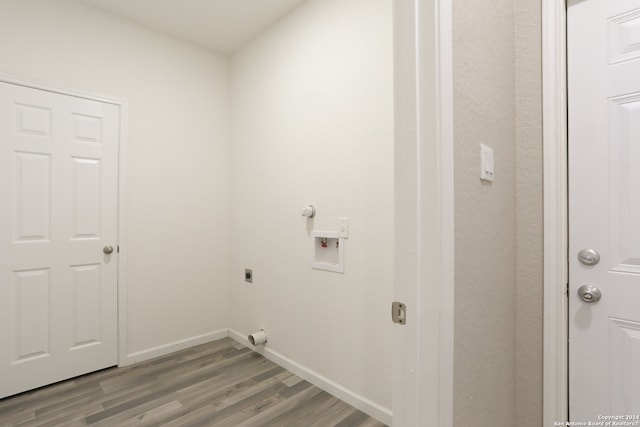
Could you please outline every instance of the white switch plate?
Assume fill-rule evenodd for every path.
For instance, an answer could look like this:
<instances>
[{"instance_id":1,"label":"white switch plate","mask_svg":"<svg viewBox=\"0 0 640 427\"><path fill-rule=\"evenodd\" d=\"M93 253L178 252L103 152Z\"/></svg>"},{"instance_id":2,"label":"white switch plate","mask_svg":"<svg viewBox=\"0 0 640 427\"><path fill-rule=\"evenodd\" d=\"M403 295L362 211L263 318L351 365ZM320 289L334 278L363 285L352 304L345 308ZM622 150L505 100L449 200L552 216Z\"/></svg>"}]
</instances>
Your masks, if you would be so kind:
<instances>
[{"instance_id":1,"label":"white switch plate","mask_svg":"<svg viewBox=\"0 0 640 427\"><path fill-rule=\"evenodd\" d=\"M481 166L480 176L481 180L490 182L494 182L494 154L493 149L483 144L480 144L480 148Z\"/></svg>"},{"instance_id":2,"label":"white switch plate","mask_svg":"<svg viewBox=\"0 0 640 427\"><path fill-rule=\"evenodd\" d=\"M349 236L349 221L347 217L340 217L342 218L338 218L338 237L344 238L348 238Z\"/></svg>"}]
</instances>

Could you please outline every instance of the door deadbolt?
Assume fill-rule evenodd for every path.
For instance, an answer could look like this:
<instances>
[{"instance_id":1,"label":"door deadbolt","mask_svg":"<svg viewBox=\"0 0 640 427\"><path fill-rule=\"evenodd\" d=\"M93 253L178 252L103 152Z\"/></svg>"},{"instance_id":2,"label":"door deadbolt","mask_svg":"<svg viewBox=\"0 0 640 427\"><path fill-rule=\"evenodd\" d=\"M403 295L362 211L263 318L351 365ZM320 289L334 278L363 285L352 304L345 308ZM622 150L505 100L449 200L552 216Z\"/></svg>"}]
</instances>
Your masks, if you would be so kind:
<instances>
[{"instance_id":1,"label":"door deadbolt","mask_svg":"<svg viewBox=\"0 0 640 427\"><path fill-rule=\"evenodd\" d=\"M594 303L600 300L602 296L601 292L596 286L592 285L582 285L578 290L578 295L584 302L589 303Z\"/></svg>"},{"instance_id":2,"label":"door deadbolt","mask_svg":"<svg viewBox=\"0 0 640 427\"><path fill-rule=\"evenodd\" d=\"M590 249L585 249L581 250L578 254L578 260L584 265L593 266L599 263L600 259L600 255L596 250L588 248Z\"/></svg>"}]
</instances>

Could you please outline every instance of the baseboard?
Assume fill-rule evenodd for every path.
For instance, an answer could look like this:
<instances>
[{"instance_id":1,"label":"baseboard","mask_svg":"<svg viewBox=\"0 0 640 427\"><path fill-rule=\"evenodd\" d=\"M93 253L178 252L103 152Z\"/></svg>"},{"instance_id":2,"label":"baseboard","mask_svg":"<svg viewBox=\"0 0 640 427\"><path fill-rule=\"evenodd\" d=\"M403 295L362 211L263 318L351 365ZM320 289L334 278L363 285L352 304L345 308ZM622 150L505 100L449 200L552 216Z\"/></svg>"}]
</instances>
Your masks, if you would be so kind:
<instances>
[{"instance_id":1,"label":"baseboard","mask_svg":"<svg viewBox=\"0 0 640 427\"><path fill-rule=\"evenodd\" d=\"M125 361L119 365L121 366L125 366L151 359L202 344L214 341L229 336L229 329L222 329L220 330L192 337L176 341L156 347L132 353L127 355Z\"/></svg>"},{"instance_id":2,"label":"baseboard","mask_svg":"<svg viewBox=\"0 0 640 427\"><path fill-rule=\"evenodd\" d=\"M228 336L240 343L263 355L266 358L290 371L321 389L333 395L354 407L388 425L392 424L392 411L381 406L334 382L319 374L264 346L255 346L251 345L246 336L241 334L229 328Z\"/></svg>"},{"instance_id":3,"label":"baseboard","mask_svg":"<svg viewBox=\"0 0 640 427\"><path fill-rule=\"evenodd\" d=\"M129 354L120 366L125 366L162 356L174 352L227 337L227 336L261 354L266 358L299 376L325 391L333 395L354 407L388 425L392 424L392 413L390 409L383 407L335 382L288 358L275 351L263 346L256 347L250 344L246 336L231 329L223 329L200 335Z\"/></svg>"}]
</instances>

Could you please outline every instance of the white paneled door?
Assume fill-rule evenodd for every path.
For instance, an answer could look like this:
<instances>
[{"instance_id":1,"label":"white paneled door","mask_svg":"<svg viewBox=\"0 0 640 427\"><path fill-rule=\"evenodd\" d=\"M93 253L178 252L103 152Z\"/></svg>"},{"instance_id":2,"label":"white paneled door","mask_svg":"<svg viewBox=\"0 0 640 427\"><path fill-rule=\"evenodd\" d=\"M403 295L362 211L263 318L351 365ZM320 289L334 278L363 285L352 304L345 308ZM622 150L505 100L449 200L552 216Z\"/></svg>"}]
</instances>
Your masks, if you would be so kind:
<instances>
[{"instance_id":1,"label":"white paneled door","mask_svg":"<svg viewBox=\"0 0 640 427\"><path fill-rule=\"evenodd\" d=\"M569 138L569 251L570 267L569 310L570 366L569 393L571 421L595 421L609 425L640 425L640 0L569 0L568 9ZM612 420L629 424L606 424L608 417L619 417Z\"/></svg>"},{"instance_id":2,"label":"white paneled door","mask_svg":"<svg viewBox=\"0 0 640 427\"><path fill-rule=\"evenodd\" d=\"M75 376L117 364L117 207L119 106L82 98L0 82L0 398Z\"/></svg>"}]
</instances>

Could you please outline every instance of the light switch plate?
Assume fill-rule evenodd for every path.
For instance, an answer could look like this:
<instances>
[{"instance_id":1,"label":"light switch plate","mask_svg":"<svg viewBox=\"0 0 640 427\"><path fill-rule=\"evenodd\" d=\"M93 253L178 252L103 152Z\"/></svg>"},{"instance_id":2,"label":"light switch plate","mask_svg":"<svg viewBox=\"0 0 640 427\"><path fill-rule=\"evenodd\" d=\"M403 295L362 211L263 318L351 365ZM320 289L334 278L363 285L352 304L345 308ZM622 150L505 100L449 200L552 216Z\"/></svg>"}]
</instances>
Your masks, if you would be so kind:
<instances>
[{"instance_id":1,"label":"light switch plate","mask_svg":"<svg viewBox=\"0 0 640 427\"><path fill-rule=\"evenodd\" d=\"M494 154L493 149L483 144L480 144L480 149L481 165L480 176L481 180L489 182L494 182Z\"/></svg>"},{"instance_id":2,"label":"light switch plate","mask_svg":"<svg viewBox=\"0 0 640 427\"><path fill-rule=\"evenodd\" d=\"M349 221L347 217L340 217L342 218L338 218L338 237L344 238L348 238L349 236Z\"/></svg>"}]
</instances>

